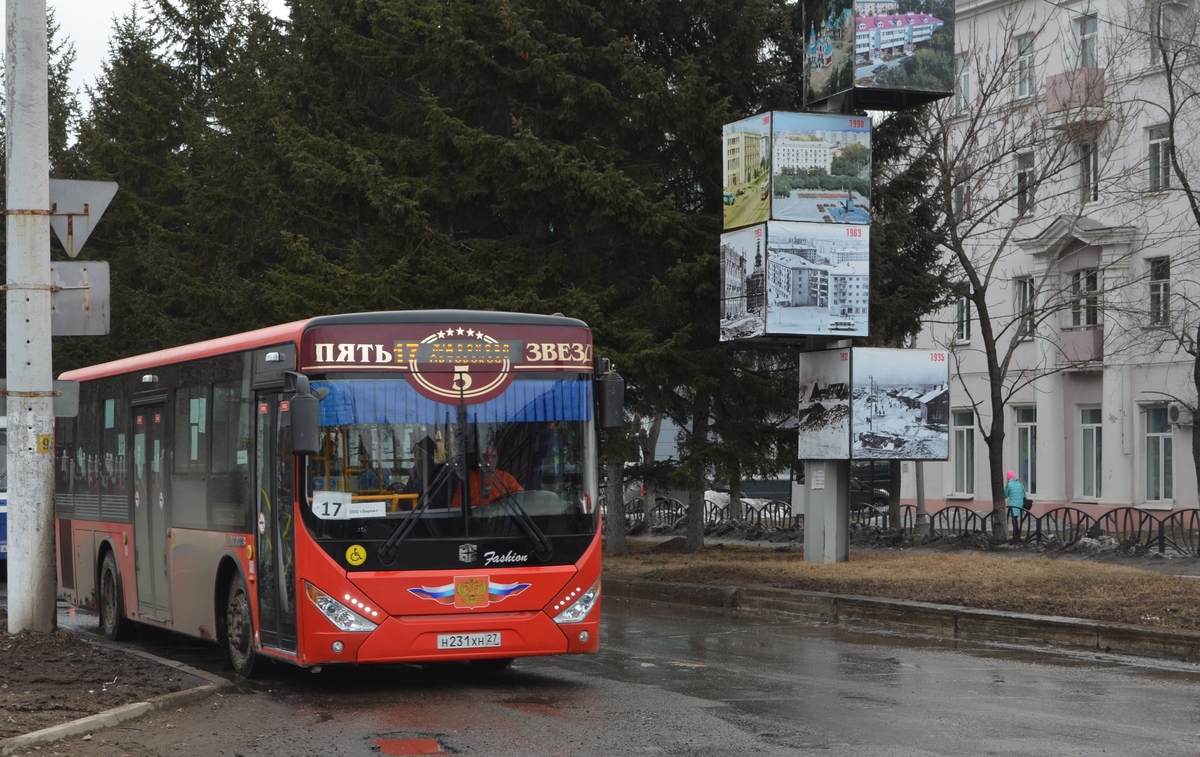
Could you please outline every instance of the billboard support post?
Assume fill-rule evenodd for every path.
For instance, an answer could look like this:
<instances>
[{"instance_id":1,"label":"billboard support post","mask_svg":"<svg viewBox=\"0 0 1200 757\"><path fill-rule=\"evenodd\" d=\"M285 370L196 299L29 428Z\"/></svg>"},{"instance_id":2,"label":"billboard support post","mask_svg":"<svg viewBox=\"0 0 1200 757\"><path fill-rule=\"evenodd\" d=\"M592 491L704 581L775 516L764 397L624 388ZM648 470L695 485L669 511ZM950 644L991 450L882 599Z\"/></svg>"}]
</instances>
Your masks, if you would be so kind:
<instances>
[{"instance_id":1,"label":"billboard support post","mask_svg":"<svg viewBox=\"0 0 1200 757\"><path fill-rule=\"evenodd\" d=\"M830 564L849 561L849 492L850 464L848 460L805 460L804 505L805 526L804 531L804 561Z\"/></svg>"},{"instance_id":2,"label":"billboard support post","mask_svg":"<svg viewBox=\"0 0 1200 757\"><path fill-rule=\"evenodd\" d=\"M914 532L917 537L929 537L931 533L931 525L925 507L925 500L923 466L923 462L918 459L915 463L916 501L916 519Z\"/></svg>"}]
</instances>

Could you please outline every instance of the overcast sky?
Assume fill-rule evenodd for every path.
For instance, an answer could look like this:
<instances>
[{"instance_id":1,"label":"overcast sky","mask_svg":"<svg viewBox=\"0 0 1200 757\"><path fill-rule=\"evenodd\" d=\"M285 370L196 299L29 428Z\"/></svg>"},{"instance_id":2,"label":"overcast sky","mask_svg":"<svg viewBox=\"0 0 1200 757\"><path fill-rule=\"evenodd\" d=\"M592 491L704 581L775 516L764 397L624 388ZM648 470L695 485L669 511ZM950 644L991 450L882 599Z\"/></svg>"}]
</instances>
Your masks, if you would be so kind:
<instances>
[{"instance_id":1,"label":"overcast sky","mask_svg":"<svg viewBox=\"0 0 1200 757\"><path fill-rule=\"evenodd\" d=\"M80 104L86 108L87 102L82 93L83 84L93 84L100 72L101 64L108 52L108 42L112 29L114 17L127 15L133 6L132 0L48 0L48 4L54 8L61 36L68 37L75 43L76 59L73 72L73 87L80 95ZM285 0L266 0L266 6L282 18L287 12ZM0 0L0 14L6 11L6 0ZM0 51L2 51L4 40L0 40Z\"/></svg>"}]
</instances>

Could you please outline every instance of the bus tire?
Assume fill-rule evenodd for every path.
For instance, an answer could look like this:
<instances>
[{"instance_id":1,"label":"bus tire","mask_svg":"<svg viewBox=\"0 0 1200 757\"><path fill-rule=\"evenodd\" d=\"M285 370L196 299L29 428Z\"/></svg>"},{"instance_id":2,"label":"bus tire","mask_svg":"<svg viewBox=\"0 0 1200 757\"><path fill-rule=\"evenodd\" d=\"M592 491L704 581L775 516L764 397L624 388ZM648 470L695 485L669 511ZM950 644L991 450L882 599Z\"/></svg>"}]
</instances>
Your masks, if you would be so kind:
<instances>
[{"instance_id":1,"label":"bus tire","mask_svg":"<svg viewBox=\"0 0 1200 757\"><path fill-rule=\"evenodd\" d=\"M123 598L120 577L115 556L111 551L107 551L101 562L99 575L98 619L99 629L106 638L116 641L128 638L132 631L132 623L124 617Z\"/></svg>"},{"instance_id":2,"label":"bus tire","mask_svg":"<svg viewBox=\"0 0 1200 757\"><path fill-rule=\"evenodd\" d=\"M227 594L224 635L225 643L225 654L228 664L237 674L249 679L259 677L263 672L266 663L254 648L253 623L248 593L245 582L240 573L235 573L230 582Z\"/></svg>"}]
</instances>

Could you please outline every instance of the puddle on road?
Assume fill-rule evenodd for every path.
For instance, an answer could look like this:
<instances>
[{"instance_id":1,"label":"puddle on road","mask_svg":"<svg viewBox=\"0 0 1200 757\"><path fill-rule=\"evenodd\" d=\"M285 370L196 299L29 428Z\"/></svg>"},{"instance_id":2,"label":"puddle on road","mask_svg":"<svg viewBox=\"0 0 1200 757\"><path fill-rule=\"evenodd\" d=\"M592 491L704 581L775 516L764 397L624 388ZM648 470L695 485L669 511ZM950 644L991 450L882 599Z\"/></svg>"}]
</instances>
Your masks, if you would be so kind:
<instances>
[{"instance_id":1,"label":"puddle on road","mask_svg":"<svg viewBox=\"0 0 1200 757\"><path fill-rule=\"evenodd\" d=\"M432 755L447 754L436 739L411 738L405 739L381 738L374 741L375 745L379 747L381 755Z\"/></svg>"}]
</instances>

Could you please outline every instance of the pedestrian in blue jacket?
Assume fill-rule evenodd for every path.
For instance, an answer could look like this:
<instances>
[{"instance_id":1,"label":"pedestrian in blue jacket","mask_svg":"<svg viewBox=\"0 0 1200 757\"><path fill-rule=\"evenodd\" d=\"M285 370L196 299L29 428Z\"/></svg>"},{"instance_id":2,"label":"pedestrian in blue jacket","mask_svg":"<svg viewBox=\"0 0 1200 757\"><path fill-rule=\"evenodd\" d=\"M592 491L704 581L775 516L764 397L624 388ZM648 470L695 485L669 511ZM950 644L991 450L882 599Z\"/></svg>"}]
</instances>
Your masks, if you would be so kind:
<instances>
[{"instance_id":1,"label":"pedestrian in blue jacket","mask_svg":"<svg viewBox=\"0 0 1200 757\"><path fill-rule=\"evenodd\" d=\"M1013 470L1006 473L1007 482L1004 489L1004 494L1008 502L1009 513L1012 521L1012 541L1016 542L1020 540L1020 519L1024 511L1024 504L1026 496L1026 491L1024 486L1017 478Z\"/></svg>"}]
</instances>

